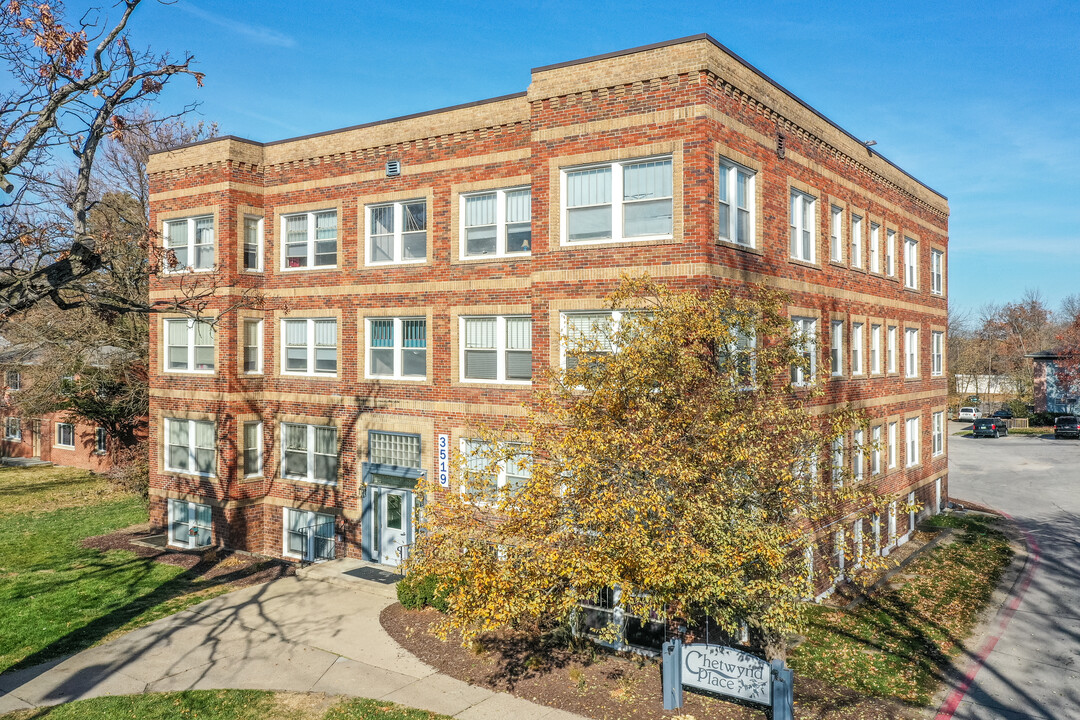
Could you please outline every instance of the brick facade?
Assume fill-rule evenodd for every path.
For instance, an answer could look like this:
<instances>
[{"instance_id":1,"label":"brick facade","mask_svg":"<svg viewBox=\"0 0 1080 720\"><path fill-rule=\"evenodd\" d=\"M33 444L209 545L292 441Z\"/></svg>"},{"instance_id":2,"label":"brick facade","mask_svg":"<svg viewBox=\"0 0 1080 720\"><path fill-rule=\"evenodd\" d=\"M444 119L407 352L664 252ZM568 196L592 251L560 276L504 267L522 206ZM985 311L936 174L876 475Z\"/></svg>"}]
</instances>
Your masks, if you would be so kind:
<instances>
[{"instance_id":1,"label":"brick facade","mask_svg":"<svg viewBox=\"0 0 1080 720\"><path fill-rule=\"evenodd\" d=\"M462 382L460 318L472 314L510 314L531 316L534 377L547 365L559 366L560 311L598 309L624 273L648 274L677 288L742 288L761 282L791 295L791 315L817 319L817 366L829 362L830 321L842 321L846 339L855 323L863 323L863 374L851 375L851 345L845 344L844 374L829 381L821 409L849 403L865 410L875 424L898 423L896 467L882 469L883 490L933 498L936 481L947 497L947 453L932 454L932 413L945 411L947 383L932 367L931 335L946 327L948 201L881 157L705 35L697 37L535 70L527 93L267 145L227 136L151 157L151 221L158 229L167 220L211 215L215 230L215 272L157 276L151 289L152 299L176 298L198 281L216 286L205 315L231 307L245 291L259 294L263 307L224 315L217 329L215 372L203 374L165 372L163 317L151 328L151 490L154 522L165 523L165 499L184 499L213 507L215 542L281 557L283 550L283 506L316 511L335 517L338 555L363 555L364 492L361 477L367 431L411 427L421 435L422 469L433 474L437 436L449 435L452 447L478 423L520 424L531 388L522 384ZM658 238L584 244L564 241L563 168L643 158L671 160L671 231ZM462 192L530 186L532 251L520 256L465 258L461 235ZM424 380L367 380L365 319L388 315L427 318L427 370ZM403 199L424 201L427 213L425 258L413 264L370 265L364 206ZM335 486L282 478L279 423L288 418L337 427L341 466ZM337 319L337 373L330 377L300 377L283 373L282 318L320 317ZM337 211L337 263L332 269L283 270L283 214L317 210ZM215 422L217 458L213 479L165 471L163 426L165 417ZM754 172L752 248L719 239L719 167L723 158ZM815 198L814 262L791 259L789 201L795 189ZM245 418L262 418L264 474L246 478L238 469L240 426ZM262 374L242 373L240 322L245 317L263 317ZM871 326L881 324L883 354L888 326L897 327L897 372L869 373ZM245 215L263 218L263 272L243 270L242 239ZM878 227L882 265L887 232L895 232L894 276L870 271L870 223ZM830 262L830 209L843 210L842 260ZM905 238L917 241L917 288L907 288L903 279ZM904 429L908 417L920 417L919 457L908 462ZM851 215L863 217L862 268L851 264ZM905 329L918 330L917 373L906 374ZM941 293L931 293L931 251L941 253ZM400 176L387 177L386 164L400 161ZM898 535L907 532L907 515L898 518Z\"/></svg>"}]
</instances>

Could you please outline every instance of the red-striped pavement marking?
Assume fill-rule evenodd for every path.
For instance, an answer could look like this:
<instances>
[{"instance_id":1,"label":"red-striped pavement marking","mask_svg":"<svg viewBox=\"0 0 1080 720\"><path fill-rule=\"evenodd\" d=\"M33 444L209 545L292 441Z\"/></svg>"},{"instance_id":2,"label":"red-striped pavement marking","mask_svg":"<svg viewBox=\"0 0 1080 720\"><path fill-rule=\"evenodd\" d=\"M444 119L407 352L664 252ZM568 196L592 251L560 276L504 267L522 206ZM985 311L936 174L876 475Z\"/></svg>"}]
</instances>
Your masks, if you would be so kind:
<instances>
[{"instance_id":1,"label":"red-striped pavement marking","mask_svg":"<svg viewBox=\"0 0 1080 720\"><path fill-rule=\"evenodd\" d=\"M1019 606L1033 578L1034 572L1040 561L1040 552L1038 544L1028 530L1022 526L1018 525L1025 537L1029 554L1028 563L1021 581L1006 604L999 613L999 622L995 633L983 643L969 667L962 681L950 694L940 708L936 716L936 720L951 720L963 699L969 690L977 674L984 664L986 659L993 650ZM1012 520L1011 515L998 511L1005 518Z\"/></svg>"}]
</instances>

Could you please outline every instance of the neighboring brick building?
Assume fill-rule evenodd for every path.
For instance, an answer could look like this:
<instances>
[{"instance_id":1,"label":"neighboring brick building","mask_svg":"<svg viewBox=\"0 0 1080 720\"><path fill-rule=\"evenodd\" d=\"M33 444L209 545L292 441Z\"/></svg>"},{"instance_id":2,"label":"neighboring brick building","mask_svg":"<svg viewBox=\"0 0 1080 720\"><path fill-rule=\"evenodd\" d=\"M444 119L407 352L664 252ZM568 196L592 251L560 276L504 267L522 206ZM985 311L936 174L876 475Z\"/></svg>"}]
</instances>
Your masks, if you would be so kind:
<instances>
[{"instance_id":1,"label":"neighboring brick building","mask_svg":"<svg viewBox=\"0 0 1080 720\"><path fill-rule=\"evenodd\" d=\"M1075 414L1080 412L1080 384L1070 380L1076 373L1076 354L1065 350L1045 350L1029 354L1024 357L1032 358L1034 398L1034 408L1036 413L1067 414ZM1068 371L1062 371L1063 365Z\"/></svg>"},{"instance_id":2,"label":"neighboring brick building","mask_svg":"<svg viewBox=\"0 0 1080 720\"><path fill-rule=\"evenodd\" d=\"M948 200L895 166L705 35L533 70L528 92L270 144L227 136L154 155L150 162L152 222L187 271L154 279L152 299L173 298L204 270L219 286L206 314L228 307L246 290L261 292L265 306L226 315L215 330L178 316L161 316L151 329L151 519L169 527L175 545L211 543L285 557L357 556L392 563L411 538L412 485L419 473L436 474L438 445L460 449L477 422L518 424L539 369L562 363L559 336L564 329L600 332L602 300L623 273L648 274L678 288L738 287L759 281L790 293L792 321L817 335L815 362L833 372L822 407L851 403L873 418L867 441L879 437L886 451L845 454L892 492L911 493L930 510L947 496L945 339ZM904 541L914 518L896 514L880 523L881 545ZM859 543L862 525L836 538ZM512 482L519 469L508 467L497 482Z\"/></svg>"}]
</instances>

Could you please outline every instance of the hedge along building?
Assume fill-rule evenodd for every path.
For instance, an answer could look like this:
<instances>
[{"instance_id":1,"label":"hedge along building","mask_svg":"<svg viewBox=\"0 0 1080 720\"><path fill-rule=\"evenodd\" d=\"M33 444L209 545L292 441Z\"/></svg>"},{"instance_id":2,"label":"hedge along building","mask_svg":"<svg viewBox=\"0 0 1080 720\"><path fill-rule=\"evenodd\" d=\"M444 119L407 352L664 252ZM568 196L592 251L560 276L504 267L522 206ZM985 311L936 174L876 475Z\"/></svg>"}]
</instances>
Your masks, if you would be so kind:
<instances>
[{"instance_id":1,"label":"hedge along building","mask_svg":"<svg viewBox=\"0 0 1080 720\"><path fill-rule=\"evenodd\" d=\"M562 332L605 328L603 300L624 274L647 274L681 289L765 283L789 293L792 323L814 334L813 364L830 372L820 409L852 402L872 419L866 435L849 435L837 452L888 491L920 501L932 513L947 497L945 337L948 200L895 166L705 34L534 70L525 93L268 144L228 136L154 155L150 162L152 220L183 269L154 279L153 299L174 298L196 273L216 271L219 286L204 315L209 318L252 289L266 300L260 309L224 314L215 331L188 318L161 316L151 328L152 515L177 545L206 542L283 557L315 559L346 555L395 564L411 539L414 478L435 473L440 439L453 451L468 445L475 425L520 424L539 370L563 364ZM885 549L905 540L916 519L896 509L873 528L845 527L834 539L850 549L874 532ZM858 441L880 441L881 451L852 451ZM823 579L839 558L817 557ZM496 480L502 485L524 470L509 466Z\"/></svg>"}]
</instances>

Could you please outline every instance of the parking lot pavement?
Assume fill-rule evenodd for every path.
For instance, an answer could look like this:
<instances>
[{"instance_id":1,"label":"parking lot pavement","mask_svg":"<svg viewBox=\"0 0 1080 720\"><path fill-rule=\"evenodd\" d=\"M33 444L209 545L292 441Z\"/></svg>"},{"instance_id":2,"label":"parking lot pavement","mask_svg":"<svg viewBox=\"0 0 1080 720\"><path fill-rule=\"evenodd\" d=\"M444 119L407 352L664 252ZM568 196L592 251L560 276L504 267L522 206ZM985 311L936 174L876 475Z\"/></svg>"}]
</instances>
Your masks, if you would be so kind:
<instances>
[{"instance_id":1,"label":"parking lot pavement","mask_svg":"<svg viewBox=\"0 0 1080 720\"><path fill-rule=\"evenodd\" d=\"M981 667L973 665L969 672L978 670L953 715L939 714L939 720L951 717L961 720L1011 720L1080 718L1080 441L1014 435L997 439L950 436L949 441L950 497L977 503L1008 513L1035 543L1034 568L1027 588L1018 588L1019 603L1003 632L994 631L981 648L986 654ZM949 430L956 433L965 423L952 422Z\"/></svg>"}]
</instances>

